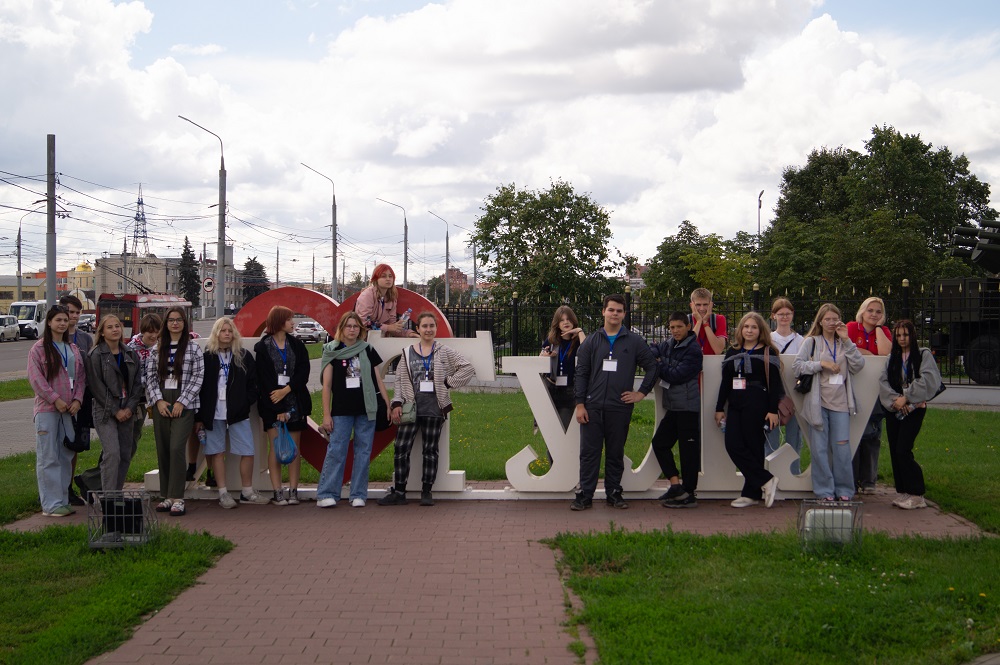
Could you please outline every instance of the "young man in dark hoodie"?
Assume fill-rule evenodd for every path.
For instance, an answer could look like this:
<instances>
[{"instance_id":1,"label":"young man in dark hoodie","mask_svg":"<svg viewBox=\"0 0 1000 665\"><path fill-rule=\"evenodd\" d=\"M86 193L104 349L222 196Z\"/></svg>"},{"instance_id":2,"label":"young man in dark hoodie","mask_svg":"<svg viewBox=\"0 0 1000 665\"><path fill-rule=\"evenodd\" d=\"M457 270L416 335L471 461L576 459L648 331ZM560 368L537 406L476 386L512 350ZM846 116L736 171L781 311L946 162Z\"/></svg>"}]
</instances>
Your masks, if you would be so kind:
<instances>
[{"instance_id":1,"label":"young man in dark hoodie","mask_svg":"<svg viewBox=\"0 0 1000 665\"><path fill-rule=\"evenodd\" d=\"M669 317L668 326L671 337L651 349L657 358L659 384L662 391L662 403L666 412L652 437L652 448L663 474L672 483L668 491L659 498L662 505L669 508L688 508L697 506L695 495L700 467L700 401L699 378L703 365L703 352L684 312L675 312ZM672 450L677 441L683 482L679 477Z\"/></svg>"},{"instance_id":2,"label":"young man in dark hoodie","mask_svg":"<svg viewBox=\"0 0 1000 665\"><path fill-rule=\"evenodd\" d=\"M634 404L642 400L654 388L656 376L656 361L648 345L640 336L631 333L622 326L625 313L625 301L623 295L615 294L604 297L603 308L604 326L586 339L577 351L577 364L574 382L577 420L581 425L580 444L580 489L571 505L572 510L580 511L591 508L599 474L602 449L606 447L605 488L608 506L621 509L629 508L622 496L621 478L624 472L624 449ZM646 371L638 391L633 390L637 365Z\"/></svg>"}]
</instances>

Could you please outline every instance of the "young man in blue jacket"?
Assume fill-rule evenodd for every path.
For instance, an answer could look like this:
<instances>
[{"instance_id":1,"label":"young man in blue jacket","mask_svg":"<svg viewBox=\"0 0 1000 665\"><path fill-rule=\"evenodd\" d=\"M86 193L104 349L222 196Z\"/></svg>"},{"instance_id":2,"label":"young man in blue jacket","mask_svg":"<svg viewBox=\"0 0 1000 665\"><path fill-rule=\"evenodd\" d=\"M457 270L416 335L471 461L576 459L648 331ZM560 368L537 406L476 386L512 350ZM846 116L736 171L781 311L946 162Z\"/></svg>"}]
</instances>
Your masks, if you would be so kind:
<instances>
[{"instance_id":1,"label":"young man in blue jacket","mask_svg":"<svg viewBox=\"0 0 1000 665\"><path fill-rule=\"evenodd\" d=\"M586 339L578 350L575 380L576 419L580 424L580 489L571 505L572 510L579 511L591 508L599 474L602 449L606 448L605 488L608 506L621 509L629 508L622 496L621 478L624 472L624 449L634 404L642 400L654 388L656 376L656 361L649 347L641 337L631 333L622 326L625 314L625 301L623 295L615 294L604 297L603 308L604 326ZM646 371L638 391L633 390L637 365Z\"/></svg>"},{"instance_id":2,"label":"young man in blue jacket","mask_svg":"<svg viewBox=\"0 0 1000 665\"><path fill-rule=\"evenodd\" d=\"M660 499L662 506L670 508L686 508L697 506L695 494L700 466L700 401L699 378L703 365L703 352L684 312L673 312L668 321L670 337L652 349L657 358L658 378L662 393L662 403L666 412L652 437L652 449L664 475L672 485ZM675 442L678 442L682 481L679 477L672 450Z\"/></svg>"}]
</instances>

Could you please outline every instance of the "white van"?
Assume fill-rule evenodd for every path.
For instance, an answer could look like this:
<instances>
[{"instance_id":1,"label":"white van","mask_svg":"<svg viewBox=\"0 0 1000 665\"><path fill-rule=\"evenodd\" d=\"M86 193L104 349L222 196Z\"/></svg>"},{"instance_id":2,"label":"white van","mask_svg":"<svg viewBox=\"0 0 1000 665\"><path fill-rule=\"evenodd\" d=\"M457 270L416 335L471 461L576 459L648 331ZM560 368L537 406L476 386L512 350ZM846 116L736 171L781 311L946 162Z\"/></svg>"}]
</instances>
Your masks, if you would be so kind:
<instances>
[{"instance_id":1,"label":"white van","mask_svg":"<svg viewBox=\"0 0 1000 665\"><path fill-rule=\"evenodd\" d=\"M48 307L45 299L35 301L19 301L11 304L8 314L16 317L20 332L20 336L29 339L38 339L43 330Z\"/></svg>"}]
</instances>

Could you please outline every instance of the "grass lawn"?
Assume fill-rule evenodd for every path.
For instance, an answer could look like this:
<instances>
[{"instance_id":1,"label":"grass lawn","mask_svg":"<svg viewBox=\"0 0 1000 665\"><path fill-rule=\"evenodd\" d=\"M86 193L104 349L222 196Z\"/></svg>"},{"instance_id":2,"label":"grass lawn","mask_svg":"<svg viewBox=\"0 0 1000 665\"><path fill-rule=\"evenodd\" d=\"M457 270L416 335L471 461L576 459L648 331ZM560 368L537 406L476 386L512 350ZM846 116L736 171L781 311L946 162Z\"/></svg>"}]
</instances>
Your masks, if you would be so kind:
<instances>
[{"instance_id":1,"label":"grass lawn","mask_svg":"<svg viewBox=\"0 0 1000 665\"><path fill-rule=\"evenodd\" d=\"M154 541L144 546L116 551L94 552L86 545L86 527L79 526L52 526L35 533L0 533L0 663L70 664L82 663L121 644L131 636L132 630L145 616L162 608L181 591L191 585L232 546L228 541L206 534L192 534L173 528L164 529Z\"/></svg>"},{"instance_id":2,"label":"grass lawn","mask_svg":"<svg viewBox=\"0 0 1000 665\"><path fill-rule=\"evenodd\" d=\"M22 378L3 381L0 381L0 402L20 399L33 398L35 394L29 383L27 378Z\"/></svg>"},{"instance_id":3,"label":"grass lawn","mask_svg":"<svg viewBox=\"0 0 1000 665\"><path fill-rule=\"evenodd\" d=\"M561 535L554 539L568 583L585 605L572 622L586 625L604 665L678 663L719 665L756 663L830 665L871 663L909 665L967 662L982 653L1000 649L1000 539L989 537L956 541L890 537L867 533L860 549L819 554L803 552L794 532L724 537L663 532L627 534L616 530L607 534Z\"/></svg>"}]
</instances>

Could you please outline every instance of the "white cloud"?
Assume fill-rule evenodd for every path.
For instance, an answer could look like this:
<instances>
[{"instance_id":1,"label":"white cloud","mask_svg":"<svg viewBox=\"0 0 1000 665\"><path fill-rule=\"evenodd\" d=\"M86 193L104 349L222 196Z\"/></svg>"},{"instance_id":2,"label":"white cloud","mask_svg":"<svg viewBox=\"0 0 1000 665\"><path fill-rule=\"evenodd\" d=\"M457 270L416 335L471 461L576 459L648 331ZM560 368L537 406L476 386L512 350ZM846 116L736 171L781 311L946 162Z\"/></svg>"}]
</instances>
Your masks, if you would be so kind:
<instances>
[{"instance_id":1,"label":"white cloud","mask_svg":"<svg viewBox=\"0 0 1000 665\"><path fill-rule=\"evenodd\" d=\"M217 44L194 45L186 44L176 44L170 47L170 52L179 54L201 56L216 55L226 51L223 47Z\"/></svg>"}]
</instances>

